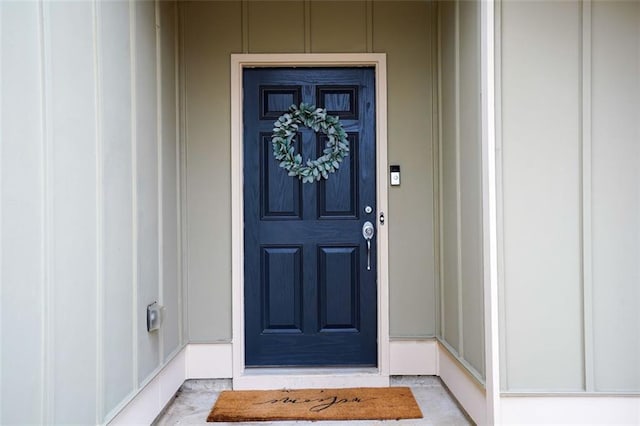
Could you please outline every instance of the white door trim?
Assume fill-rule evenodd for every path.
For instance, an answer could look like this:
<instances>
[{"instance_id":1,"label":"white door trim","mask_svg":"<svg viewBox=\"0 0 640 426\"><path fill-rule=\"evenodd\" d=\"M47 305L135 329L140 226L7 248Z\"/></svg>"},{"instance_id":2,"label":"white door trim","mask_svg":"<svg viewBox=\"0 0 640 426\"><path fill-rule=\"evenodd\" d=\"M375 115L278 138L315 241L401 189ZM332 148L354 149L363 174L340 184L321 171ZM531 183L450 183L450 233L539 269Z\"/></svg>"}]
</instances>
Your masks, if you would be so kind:
<instances>
[{"instance_id":1,"label":"white door trim","mask_svg":"<svg viewBox=\"0 0 640 426\"><path fill-rule=\"evenodd\" d=\"M243 162L242 151L243 107L242 72L245 67L329 66L340 67L371 66L375 68L376 94L376 122L377 214L385 213L385 225L378 224L378 275L377 279L378 301L378 368L365 371L344 369L328 374L315 374L307 369L303 371L273 369L268 372L269 382L280 387L292 387L302 384L309 387L314 386L314 378L337 377L336 386L344 386L345 379L352 378L353 384L388 385L389 369L389 311L388 288L388 247L387 116L387 91L386 54L359 53L355 54L231 54L231 115L232 251L232 320L233 374L234 388L245 388L258 387L263 384L265 377L264 369L254 375L245 370L243 266L244 262L243 229ZM332 386L331 380L322 380L318 385Z\"/></svg>"}]
</instances>

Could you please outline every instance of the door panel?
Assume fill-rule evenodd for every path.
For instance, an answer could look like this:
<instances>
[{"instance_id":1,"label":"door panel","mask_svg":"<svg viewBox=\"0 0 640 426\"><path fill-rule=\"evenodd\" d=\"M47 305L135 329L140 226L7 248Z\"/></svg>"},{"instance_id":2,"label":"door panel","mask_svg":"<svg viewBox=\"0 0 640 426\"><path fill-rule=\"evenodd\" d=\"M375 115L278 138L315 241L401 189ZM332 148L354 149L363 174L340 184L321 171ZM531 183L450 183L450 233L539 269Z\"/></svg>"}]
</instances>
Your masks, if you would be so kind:
<instances>
[{"instance_id":1,"label":"door panel","mask_svg":"<svg viewBox=\"0 0 640 426\"><path fill-rule=\"evenodd\" d=\"M347 219L357 219L358 203L358 182L359 178L358 167L358 148L359 142L358 133L348 132L348 138L350 151L348 156L344 159L338 170L327 180L322 180L318 182L318 189L319 217L322 219L339 218ZM323 135L318 135L318 139L316 157L320 156L326 144L327 137Z\"/></svg>"},{"instance_id":2,"label":"door panel","mask_svg":"<svg viewBox=\"0 0 640 426\"><path fill-rule=\"evenodd\" d=\"M272 332L302 332L302 266L301 247L262 247L262 274L261 281L264 290L262 303L263 313L263 332L267 333Z\"/></svg>"},{"instance_id":3,"label":"door panel","mask_svg":"<svg viewBox=\"0 0 640 426\"><path fill-rule=\"evenodd\" d=\"M324 332L349 330L355 332L359 329L359 320L360 316L359 309L359 269L358 265L359 251L359 246L343 247L325 247L319 247L319 298L320 331Z\"/></svg>"},{"instance_id":4,"label":"door panel","mask_svg":"<svg viewBox=\"0 0 640 426\"><path fill-rule=\"evenodd\" d=\"M371 268L367 269L367 246L362 234L362 224L368 220L375 223L375 85L373 68L307 68L285 69L244 69L244 226L245 366L376 366L377 360L376 241L372 240L370 256ZM338 116L348 135L350 151L338 170L326 180L303 185L298 178L289 176L272 155L271 135L274 121L288 110L289 106L302 102L327 108L329 114ZM301 127L294 147L305 159L320 157L327 137ZM371 206L373 213L365 214L364 206Z\"/></svg>"},{"instance_id":5,"label":"door panel","mask_svg":"<svg viewBox=\"0 0 640 426\"><path fill-rule=\"evenodd\" d=\"M291 178L287 173L283 173L283 169L279 166L279 162L273 157L272 152L271 133L261 133L260 156L261 162L260 173L261 220L279 220L294 219L298 220L302 219L302 184L300 180ZM299 141L293 145L299 153L300 145Z\"/></svg>"}]
</instances>

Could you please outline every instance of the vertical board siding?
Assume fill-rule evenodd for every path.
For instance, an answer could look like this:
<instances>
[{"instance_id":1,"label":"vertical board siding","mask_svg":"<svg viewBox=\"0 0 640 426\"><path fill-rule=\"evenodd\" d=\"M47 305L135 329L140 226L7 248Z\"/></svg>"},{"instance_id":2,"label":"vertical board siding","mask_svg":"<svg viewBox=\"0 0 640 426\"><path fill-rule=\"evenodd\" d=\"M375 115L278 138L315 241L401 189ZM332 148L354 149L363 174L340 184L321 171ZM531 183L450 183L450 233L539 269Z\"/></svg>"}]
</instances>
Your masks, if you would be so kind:
<instances>
[{"instance_id":1,"label":"vertical board siding","mask_svg":"<svg viewBox=\"0 0 640 426\"><path fill-rule=\"evenodd\" d=\"M583 370L581 259L581 206L580 113L581 109L580 6L577 2L503 2L502 7L502 102L504 202L505 322L501 326L508 356L505 360L508 390L579 391L584 387Z\"/></svg>"},{"instance_id":2,"label":"vertical board siding","mask_svg":"<svg viewBox=\"0 0 640 426\"><path fill-rule=\"evenodd\" d=\"M310 2L310 11L311 51L315 53L351 52L366 52L367 44L367 26L366 1L353 1L349 2L339 1L323 1L321 2ZM337 27L341 31L336 31Z\"/></svg>"},{"instance_id":3,"label":"vertical board siding","mask_svg":"<svg viewBox=\"0 0 640 426\"><path fill-rule=\"evenodd\" d=\"M440 143L442 176L440 200L442 212L441 219L442 225L441 248L442 266L440 289L443 328L441 337L463 362L472 369L472 373L479 379L484 379L484 342L482 216L482 192L480 122L480 8L477 2L445 2L439 4L441 70L440 68L441 139Z\"/></svg>"},{"instance_id":4,"label":"vertical board siding","mask_svg":"<svg viewBox=\"0 0 640 426\"><path fill-rule=\"evenodd\" d=\"M133 303L132 290L133 257L131 239L133 228L132 220L131 113L131 92L129 20L129 5L125 2L105 2L100 4L98 20L98 34L100 49L101 108L103 186L103 239L104 314L103 335L105 342L103 353L105 383L104 396L104 412L111 412L133 389L132 375L133 371L132 345Z\"/></svg>"},{"instance_id":5,"label":"vertical board siding","mask_svg":"<svg viewBox=\"0 0 640 426\"><path fill-rule=\"evenodd\" d=\"M96 389L96 373L97 369L95 344L96 316L96 261L97 257L96 208L96 108L94 72L93 13L91 3L45 3L48 13L50 33L43 35L50 39L51 53L51 139L54 166L52 187L53 191L53 269L54 291L52 295L53 312L54 354L53 359L54 423L95 423L96 402L94 393L86 391Z\"/></svg>"},{"instance_id":6,"label":"vertical board siding","mask_svg":"<svg viewBox=\"0 0 640 426\"><path fill-rule=\"evenodd\" d=\"M435 335L435 305L433 204L432 135L432 100L434 89L431 85L432 57L429 48L435 34L434 28L430 26L432 9L426 2L373 2L373 52L387 53L388 115L388 164L400 164L402 168L402 184L398 187L389 187L389 273L390 335L394 337L422 337ZM336 9L334 13L339 14L341 9Z\"/></svg>"},{"instance_id":7,"label":"vertical board siding","mask_svg":"<svg viewBox=\"0 0 640 426\"><path fill-rule=\"evenodd\" d=\"M250 53L305 53L305 32L304 5L303 1L249 1L244 4L248 7L248 30L249 42L248 46ZM239 16L235 14L226 16L227 19L233 19L233 25L240 28ZM225 4L218 10L221 12L230 10ZM222 39L218 41L230 43L229 40Z\"/></svg>"},{"instance_id":8,"label":"vertical board siding","mask_svg":"<svg viewBox=\"0 0 640 426\"><path fill-rule=\"evenodd\" d=\"M146 329L146 306L159 300L158 279L158 242L158 155L157 108L158 96L156 84L157 61L156 54L155 4L151 2L135 2L135 46L136 68L135 76L136 104L135 118L136 122L137 214L137 267L138 274L137 307L138 343L138 380L141 384L159 365L159 342L158 333L148 333Z\"/></svg>"},{"instance_id":9,"label":"vertical board siding","mask_svg":"<svg viewBox=\"0 0 640 426\"><path fill-rule=\"evenodd\" d=\"M411 1L293 2L179 2L183 14L184 104L187 162L187 295L188 335L191 342L231 340L230 209L230 147L229 54L245 51L252 53L277 52L304 53L306 37L310 37L309 50L341 52L365 51L370 37L373 51L388 53L389 151L390 164L402 164L403 185L391 189L389 194L390 270L391 335L395 337L422 337L435 335L435 293L433 239L432 121L431 53L428 47L434 36L428 3ZM335 19L348 21L349 25L335 25Z\"/></svg>"},{"instance_id":10,"label":"vertical board siding","mask_svg":"<svg viewBox=\"0 0 640 426\"><path fill-rule=\"evenodd\" d=\"M477 371L484 374L484 314L482 224L482 191L480 107L480 3L476 1L460 1L459 8L460 54L459 58L460 82L460 97L459 101L460 117L460 197L461 226L459 231L461 236L461 277L462 303L459 307L462 317L464 357Z\"/></svg>"},{"instance_id":11,"label":"vertical board siding","mask_svg":"<svg viewBox=\"0 0 640 426\"><path fill-rule=\"evenodd\" d=\"M0 280L1 284L0 315L1 354L0 375L2 382L0 424L32 423L42 423L42 367L43 301L42 286L44 261L41 248L44 243L42 223L43 202L42 137L42 88L40 83L41 49L39 34L39 9L37 3L21 4L10 2L1 4L0 25L1 78L0 83L0 136L1 146L0 167L1 221ZM11 383L23 383L15 388Z\"/></svg>"},{"instance_id":12,"label":"vertical board siding","mask_svg":"<svg viewBox=\"0 0 640 426\"><path fill-rule=\"evenodd\" d=\"M595 1L592 10L592 198L591 212L592 216L593 278L593 314L594 384L597 391L640 392L640 166L640 2L599 2Z\"/></svg>"},{"instance_id":13,"label":"vertical board siding","mask_svg":"<svg viewBox=\"0 0 640 426\"><path fill-rule=\"evenodd\" d=\"M640 299L638 283L640 279L640 178L638 166L640 162L640 5L635 2L594 2L581 5L574 2L520 3L502 2L502 103L504 190L505 266L502 356L508 380L501 385L505 391L539 391L640 392Z\"/></svg>"},{"instance_id":14,"label":"vertical board siding","mask_svg":"<svg viewBox=\"0 0 640 426\"><path fill-rule=\"evenodd\" d=\"M162 100L161 109L162 157L162 195L163 256L162 261L163 279L162 303L165 308L162 327L163 339L162 355L165 359L179 347L179 319L180 308L178 266L178 195L177 190L178 174L176 158L176 137L177 131L176 108L176 94L177 76L175 72L176 53L175 48L175 22L176 4L172 2L159 2L160 17L161 85Z\"/></svg>"},{"instance_id":15,"label":"vertical board siding","mask_svg":"<svg viewBox=\"0 0 640 426\"><path fill-rule=\"evenodd\" d=\"M130 32L130 4L126 2L2 2L0 18L1 165L0 236L2 263L0 289L2 340L0 374L2 397L1 424L93 424L108 420L139 387L138 382L160 366L158 334L146 335L146 300L159 297L158 271L160 266L166 274L164 292L170 300L165 324L165 354L173 353L179 346L177 331L183 326L178 314L177 243L178 180L176 150L175 25L166 25L161 38L166 78L159 86L165 92L160 115L157 110L156 71L156 32L154 3L134 4L138 9L135 38ZM162 142L168 144L162 191L164 204L162 215L168 222L161 225L170 247L165 249L167 264L158 265L158 158L156 153L159 127L163 133ZM140 335L140 365L135 366L134 334ZM140 291L133 288L133 271L139 261ZM140 235L135 234L134 205L138 206ZM132 238L139 238L140 258L134 257ZM133 153L133 114L139 150ZM144 308L132 306L137 291ZM175 10L175 3L163 2L162 10ZM136 59L138 73L132 77L131 58ZM143 377L132 380L137 367ZM132 110L132 99L137 99L138 110ZM133 175L135 157L138 176Z\"/></svg>"},{"instance_id":16,"label":"vertical board siding","mask_svg":"<svg viewBox=\"0 0 640 426\"><path fill-rule=\"evenodd\" d=\"M230 164L230 101L229 68L230 53L241 51L241 2L190 2L178 4L183 7L184 21L185 114L187 180L186 197L188 259L187 263L188 273L187 291L188 339L193 342L201 342L231 339L231 262Z\"/></svg>"}]
</instances>

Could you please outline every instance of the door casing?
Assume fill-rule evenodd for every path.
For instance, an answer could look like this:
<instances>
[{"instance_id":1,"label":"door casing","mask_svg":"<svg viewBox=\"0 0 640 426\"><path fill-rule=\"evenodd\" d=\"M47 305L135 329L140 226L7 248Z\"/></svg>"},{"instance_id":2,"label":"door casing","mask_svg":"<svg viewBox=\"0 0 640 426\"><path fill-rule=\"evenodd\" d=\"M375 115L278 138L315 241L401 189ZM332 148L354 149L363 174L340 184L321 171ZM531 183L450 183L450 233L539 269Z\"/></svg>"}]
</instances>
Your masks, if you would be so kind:
<instances>
[{"instance_id":1,"label":"door casing","mask_svg":"<svg viewBox=\"0 0 640 426\"><path fill-rule=\"evenodd\" d=\"M359 53L355 54L231 54L231 166L232 260L232 321L233 383L234 389L260 388L346 386L387 386L389 381L389 309L388 286L388 219L387 101L386 54ZM244 303L243 166L243 68L250 67L347 67L370 66L375 70L376 122L376 186L378 231L377 312L378 367L374 369L269 369L268 372L245 369ZM380 214L384 214L384 225L379 222Z\"/></svg>"}]
</instances>

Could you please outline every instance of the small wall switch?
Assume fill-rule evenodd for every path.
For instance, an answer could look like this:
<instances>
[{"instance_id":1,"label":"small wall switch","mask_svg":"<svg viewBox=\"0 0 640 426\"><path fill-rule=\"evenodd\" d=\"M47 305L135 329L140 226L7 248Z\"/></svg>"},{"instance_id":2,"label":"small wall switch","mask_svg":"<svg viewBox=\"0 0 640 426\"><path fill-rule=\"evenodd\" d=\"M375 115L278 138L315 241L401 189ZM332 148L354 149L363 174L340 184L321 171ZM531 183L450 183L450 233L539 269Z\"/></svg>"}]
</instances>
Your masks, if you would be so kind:
<instances>
[{"instance_id":1,"label":"small wall switch","mask_svg":"<svg viewBox=\"0 0 640 426\"><path fill-rule=\"evenodd\" d=\"M400 176L400 166L398 165L391 165L390 168L390 182L391 186L399 186L401 181Z\"/></svg>"},{"instance_id":2,"label":"small wall switch","mask_svg":"<svg viewBox=\"0 0 640 426\"><path fill-rule=\"evenodd\" d=\"M162 320L162 307L156 302L155 302L147 306L147 331L150 332L158 330L160 328Z\"/></svg>"}]
</instances>

